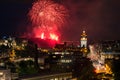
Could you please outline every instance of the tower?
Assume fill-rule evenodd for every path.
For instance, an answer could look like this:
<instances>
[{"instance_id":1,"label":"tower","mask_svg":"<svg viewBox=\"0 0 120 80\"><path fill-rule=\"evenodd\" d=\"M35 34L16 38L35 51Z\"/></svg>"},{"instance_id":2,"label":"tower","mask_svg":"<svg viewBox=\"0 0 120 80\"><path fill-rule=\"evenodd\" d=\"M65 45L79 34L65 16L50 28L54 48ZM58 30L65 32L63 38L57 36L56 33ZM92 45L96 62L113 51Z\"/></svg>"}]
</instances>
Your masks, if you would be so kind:
<instances>
[{"instance_id":1,"label":"tower","mask_svg":"<svg viewBox=\"0 0 120 80\"><path fill-rule=\"evenodd\" d=\"M87 35L85 31L83 31L81 35L81 42L80 40L81 44L81 47L85 47L86 49L87 45Z\"/></svg>"}]
</instances>

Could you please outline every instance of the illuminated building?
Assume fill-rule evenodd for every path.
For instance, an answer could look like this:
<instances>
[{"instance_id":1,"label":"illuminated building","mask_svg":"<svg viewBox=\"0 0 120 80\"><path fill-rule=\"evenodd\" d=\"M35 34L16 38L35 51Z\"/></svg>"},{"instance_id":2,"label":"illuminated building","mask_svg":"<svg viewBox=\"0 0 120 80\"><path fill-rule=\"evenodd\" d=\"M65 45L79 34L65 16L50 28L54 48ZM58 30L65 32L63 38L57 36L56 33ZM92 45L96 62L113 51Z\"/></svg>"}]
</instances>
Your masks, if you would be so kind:
<instances>
[{"instance_id":1,"label":"illuminated building","mask_svg":"<svg viewBox=\"0 0 120 80\"><path fill-rule=\"evenodd\" d=\"M11 74L10 70L0 70L0 80L11 80Z\"/></svg>"},{"instance_id":2,"label":"illuminated building","mask_svg":"<svg viewBox=\"0 0 120 80\"><path fill-rule=\"evenodd\" d=\"M87 35L85 31L83 31L81 35L81 47L85 47L86 49L87 45Z\"/></svg>"}]
</instances>

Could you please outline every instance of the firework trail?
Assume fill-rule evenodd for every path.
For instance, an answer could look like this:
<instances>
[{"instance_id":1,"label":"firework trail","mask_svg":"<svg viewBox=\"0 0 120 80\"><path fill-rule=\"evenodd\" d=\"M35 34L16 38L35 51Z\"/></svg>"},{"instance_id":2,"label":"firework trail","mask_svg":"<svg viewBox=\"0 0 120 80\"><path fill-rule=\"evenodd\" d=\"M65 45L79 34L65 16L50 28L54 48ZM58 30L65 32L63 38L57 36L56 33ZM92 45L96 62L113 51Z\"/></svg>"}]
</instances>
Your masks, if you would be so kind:
<instances>
[{"instance_id":1,"label":"firework trail","mask_svg":"<svg viewBox=\"0 0 120 80\"><path fill-rule=\"evenodd\" d=\"M93 63L93 65L95 68L95 72L98 73L112 74L112 70L111 69L109 65L105 62L105 56L102 55L106 53L100 52L99 53L99 49L94 45L90 45L89 47L90 49L90 53L88 54L88 58L90 58ZM112 76L113 76L114 75L112 75Z\"/></svg>"},{"instance_id":2,"label":"firework trail","mask_svg":"<svg viewBox=\"0 0 120 80\"><path fill-rule=\"evenodd\" d=\"M102 53L98 53L94 46L92 45L89 46L90 50L90 53L88 54L88 58L90 58L93 63L93 67L94 66L96 70L94 70L98 73L105 72L106 71L105 64L105 57L100 54Z\"/></svg>"},{"instance_id":3,"label":"firework trail","mask_svg":"<svg viewBox=\"0 0 120 80\"><path fill-rule=\"evenodd\" d=\"M37 37L38 37L42 39L49 38L49 39L58 40L59 38L58 36L60 35L58 29L60 27L64 24L66 20L66 16L67 12L66 8L62 5L56 3L51 0L39 0L35 2L34 1L32 8L29 13L30 18L32 22L32 24L36 26L33 30L33 32L36 38Z\"/></svg>"}]
</instances>

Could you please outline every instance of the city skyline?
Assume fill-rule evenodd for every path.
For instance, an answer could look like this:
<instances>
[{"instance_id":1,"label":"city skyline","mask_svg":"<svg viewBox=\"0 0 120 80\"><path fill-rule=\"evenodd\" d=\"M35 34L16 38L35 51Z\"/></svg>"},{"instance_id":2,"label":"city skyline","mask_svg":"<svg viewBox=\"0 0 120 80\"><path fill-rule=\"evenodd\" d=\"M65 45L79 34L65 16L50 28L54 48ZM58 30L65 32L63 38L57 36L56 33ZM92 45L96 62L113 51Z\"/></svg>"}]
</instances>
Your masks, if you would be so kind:
<instances>
[{"instance_id":1,"label":"city skyline","mask_svg":"<svg viewBox=\"0 0 120 80\"><path fill-rule=\"evenodd\" d=\"M119 29L120 23L119 25L120 20L120 16L119 15L120 11L119 10L120 6L119 5L120 1L118 0L113 1L113 0L75 0L54 0L52 1L56 1L56 3L64 5L69 11L69 18L67 23L61 28L60 27L61 39L64 40L72 40L77 41L75 40L80 40L80 36L82 32L83 29L85 29L88 36L88 41L89 39L102 40L109 40L116 39L114 40L120 39L119 35ZM31 29L31 24L29 20L28 13L32 6L32 2L33 4L34 0L23 0L19 1L13 0L9 1L5 0L1 0L0 5L1 11L0 15L1 19L0 24L0 30L1 34L0 35L15 35L22 34L28 30L30 27Z\"/></svg>"}]
</instances>

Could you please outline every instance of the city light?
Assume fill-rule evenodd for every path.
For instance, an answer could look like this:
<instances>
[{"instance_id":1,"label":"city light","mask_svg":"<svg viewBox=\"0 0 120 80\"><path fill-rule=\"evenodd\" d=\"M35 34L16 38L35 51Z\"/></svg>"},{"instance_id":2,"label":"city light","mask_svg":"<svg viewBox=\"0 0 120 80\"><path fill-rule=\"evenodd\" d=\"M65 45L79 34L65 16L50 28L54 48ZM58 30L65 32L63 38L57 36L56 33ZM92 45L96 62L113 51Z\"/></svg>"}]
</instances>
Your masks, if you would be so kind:
<instances>
[{"instance_id":1,"label":"city light","mask_svg":"<svg viewBox=\"0 0 120 80\"><path fill-rule=\"evenodd\" d=\"M88 58L90 58L93 63L93 65L95 68L95 72L98 73L112 74L111 68L110 68L108 64L105 63L105 56L101 55L104 53L98 53L96 48L95 50L95 47L92 45L89 46L90 50L90 53L88 54Z\"/></svg>"}]
</instances>

